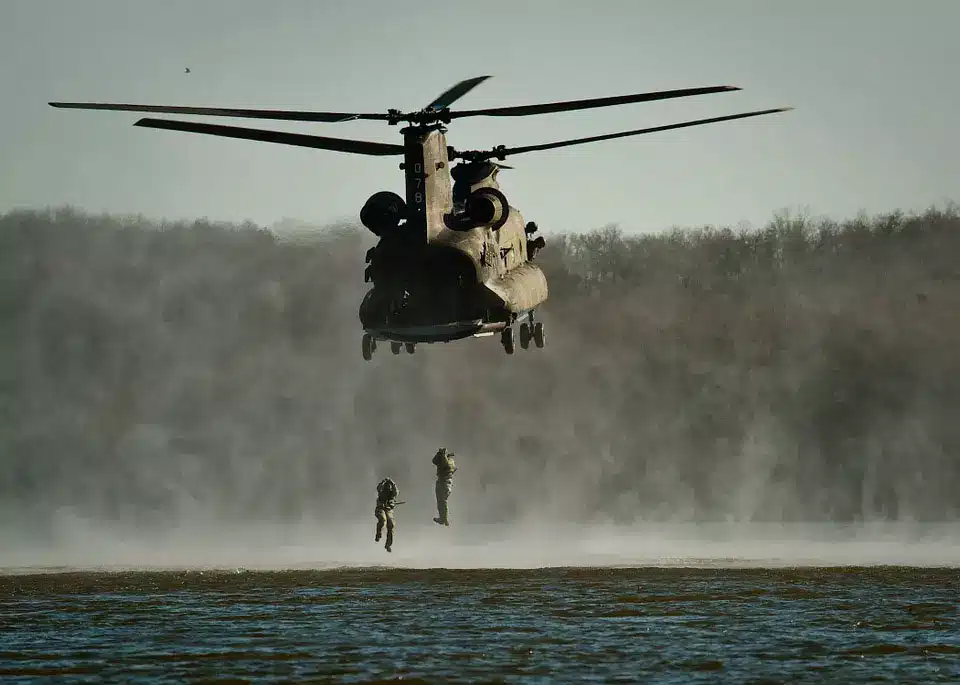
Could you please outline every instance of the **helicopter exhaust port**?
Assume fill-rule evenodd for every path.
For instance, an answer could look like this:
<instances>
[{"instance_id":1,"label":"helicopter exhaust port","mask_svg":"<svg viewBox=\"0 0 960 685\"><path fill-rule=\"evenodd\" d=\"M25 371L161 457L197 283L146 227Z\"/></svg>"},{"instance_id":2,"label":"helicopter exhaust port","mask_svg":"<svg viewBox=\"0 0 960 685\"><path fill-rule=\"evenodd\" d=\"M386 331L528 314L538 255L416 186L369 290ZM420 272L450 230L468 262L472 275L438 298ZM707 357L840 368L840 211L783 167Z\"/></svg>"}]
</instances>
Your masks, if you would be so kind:
<instances>
[{"instance_id":1,"label":"helicopter exhaust port","mask_svg":"<svg viewBox=\"0 0 960 685\"><path fill-rule=\"evenodd\" d=\"M467 231L481 227L488 227L494 231L498 230L506 223L510 213L509 201L499 189L488 187L483 187L471 193L464 201L462 208L444 216L444 223L447 228L456 231Z\"/></svg>"},{"instance_id":2,"label":"helicopter exhaust port","mask_svg":"<svg viewBox=\"0 0 960 685\"><path fill-rule=\"evenodd\" d=\"M395 230L406 216L406 206L404 200L396 193L389 191L380 191L371 196L366 202L360 212L360 222L373 233L379 237L390 231Z\"/></svg>"},{"instance_id":3,"label":"helicopter exhaust port","mask_svg":"<svg viewBox=\"0 0 960 685\"><path fill-rule=\"evenodd\" d=\"M509 216L509 204L503 193L494 188L484 187L469 195L466 202L466 212L474 226L489 226L495 230L501 227Z\"/></svg>"}]
</instances>

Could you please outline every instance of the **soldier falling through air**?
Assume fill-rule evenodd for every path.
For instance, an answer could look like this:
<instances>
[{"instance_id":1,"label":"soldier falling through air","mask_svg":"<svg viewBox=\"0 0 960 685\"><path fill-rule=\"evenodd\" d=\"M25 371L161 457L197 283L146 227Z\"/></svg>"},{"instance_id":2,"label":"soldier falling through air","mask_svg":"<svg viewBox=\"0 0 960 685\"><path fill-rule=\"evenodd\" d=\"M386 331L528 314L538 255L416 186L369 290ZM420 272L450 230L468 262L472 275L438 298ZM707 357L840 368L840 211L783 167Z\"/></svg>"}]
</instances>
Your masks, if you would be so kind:
<instances>
[{"instance_id":1,"label":"soldier falling through air","mask_svg":"<svg viewBox=\"0 0 960 685\"><path fill-rule=\"evenodd\" d=\"M375 541L379 542L382 536L382 531L385 523L387 530L385 548L387 552L391 552L392 548L395 525L393 509L397 505L403 503L397 501L398 489L394 481L389 478L384 478L377 484L377 498L375 510L375 515L377 522Z\"/></svg>"},{"instance_id":2,"label":"soldier falling through air","mask_svg":"<svg viewBox=\"0 0 960 685\"><path fill-rule=\"evenodd\" d=\"M437 504L438 516L433 519L438 524L449 526L447 501L452 491L453 475L457 469L453 458L454 452L447 452L446 448L441 447L435 455L432 461L437 470L437 477L435 489Z\"/></svg>"}]
</instances>

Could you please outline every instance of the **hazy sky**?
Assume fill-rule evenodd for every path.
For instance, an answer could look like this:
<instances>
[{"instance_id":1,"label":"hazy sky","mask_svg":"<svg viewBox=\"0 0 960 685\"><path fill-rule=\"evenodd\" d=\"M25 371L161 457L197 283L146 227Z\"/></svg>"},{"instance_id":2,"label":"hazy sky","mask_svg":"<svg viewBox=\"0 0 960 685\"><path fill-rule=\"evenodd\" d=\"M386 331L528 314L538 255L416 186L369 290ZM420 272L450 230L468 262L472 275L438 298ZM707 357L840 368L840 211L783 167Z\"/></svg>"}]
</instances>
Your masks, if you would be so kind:
<instances>
[{"instance_id":1,"label":"hazy sky","mask_svg":"<svg viewBox=\"0 0 960 685\"><path fill-rule=\"evenodd\" d=\"M804 208L834 217L960 200L960 137L957 133L960 4L957 0L651 1L491 0L471 3L304 0L0 0L0 209L71 203L81 208L183 218L249 219L268 224L285 216L312 221L356 218L365 199L380 188L404 192L396 160L132 127L139 113L53 109L47 101L98 101L366 111L420 108L457 80L486 73L494 76L457 104L466 109L711 85L736 84L745 90L678 100L524 118L454 120L447 138L459 150L530 144L779 106L795 106L792 112L513 157L500 177L511 203L546 232L591 229L613 221L628 231L655 230L673 225L764 223L780 208ZM199 121L400 143L398 129L376 121L311 125L194 116Z\"/></svg>"}]
</instances>

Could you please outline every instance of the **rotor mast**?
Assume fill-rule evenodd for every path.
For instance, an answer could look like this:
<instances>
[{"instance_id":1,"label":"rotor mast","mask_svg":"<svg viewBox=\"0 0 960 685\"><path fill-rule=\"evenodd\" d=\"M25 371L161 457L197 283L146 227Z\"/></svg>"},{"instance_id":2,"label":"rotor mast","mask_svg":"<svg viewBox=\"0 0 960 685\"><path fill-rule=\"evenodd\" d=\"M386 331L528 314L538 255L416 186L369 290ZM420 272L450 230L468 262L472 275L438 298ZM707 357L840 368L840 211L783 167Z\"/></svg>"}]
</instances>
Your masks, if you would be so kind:
<instances>
[{"instance_id":1,"label":"rotor mast","mask_svg":"<svg viewBox=\"0 0 960 685\"><path fill-rule=\"evenodd\" d=\"M428 243L434 239L443 225L443 215L452 208L452 189L450 180L448 150L443 126L438 123L423 125L411 125L401 129L404 140L404 162L399 165L405 173L407 216L409 230L423 236L423 244Z\"/></svg>"},{"instance_id":2,"label":"rotor mast","mask_svg":"<svg viewBox=\"0 0 960 685\"><path fill-rule=\"evenodd\" d=\"M404 120L408 124L400 131L404 139L404 162L399 165L405 173L405 183L408 229L422 236L422 244L427 244L435 238L443 225L443 215L452 208L452 191L449 169L450 162L443 124L451 121L449 106L491 76L485 75L464 80L447 89L421 110L405 113L395 109L388 110L387 121L389 125L396 125Z\"/></svg>"}]
</instances>

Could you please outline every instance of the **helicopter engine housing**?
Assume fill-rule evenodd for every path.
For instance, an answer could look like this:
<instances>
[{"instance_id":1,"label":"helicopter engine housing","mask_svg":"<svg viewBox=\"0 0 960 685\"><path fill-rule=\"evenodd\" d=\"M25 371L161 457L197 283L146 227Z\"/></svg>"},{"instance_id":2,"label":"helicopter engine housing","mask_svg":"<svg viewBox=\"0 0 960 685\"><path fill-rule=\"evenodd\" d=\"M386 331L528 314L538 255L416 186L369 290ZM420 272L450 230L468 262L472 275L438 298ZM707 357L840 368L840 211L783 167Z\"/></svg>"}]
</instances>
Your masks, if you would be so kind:
<instances>
[{"instance_id":1,"label":"helicopter engine housing","mask_svg":"<svg viewBox=\"0 0 960 685\"><path fill-rule=\"evenodd\" d=\"M366 202L360 212L361 223L373 233L379 237L390 231L395 230L406 216L406 205L402 197L391 191L381 191L372 195Z\"/></svg>"},{"instance_id":2,"label":"helicopter engine housing","mask_svg":"<svg viewBox=\"0 0 960 685\"><path fill-rule=\"evenodd\" d=\"M495 230L499 228L506 222L510 211L508 201L501 191L495 188L483 187L474 192L467 198L466 209L472 223L477 226L489 226Z\"/></svg>"},{"instance_id":3,"label":"helicopter engine housing","mask_svg":"<svg viewBox=\"0 0 960 685\"><path fill-rule=\"evenodd\" d=\"M455 231L468 231L475 228L488 227L493 230L498 230L505 224L510 215L510 208L508 200L500 190L490 187L482 187L469 194L464 202L462 213L457 215L448 215L445 219L446 226Z\"/></svg>"}]
</instances>

